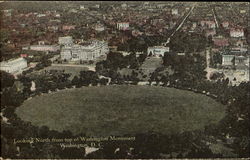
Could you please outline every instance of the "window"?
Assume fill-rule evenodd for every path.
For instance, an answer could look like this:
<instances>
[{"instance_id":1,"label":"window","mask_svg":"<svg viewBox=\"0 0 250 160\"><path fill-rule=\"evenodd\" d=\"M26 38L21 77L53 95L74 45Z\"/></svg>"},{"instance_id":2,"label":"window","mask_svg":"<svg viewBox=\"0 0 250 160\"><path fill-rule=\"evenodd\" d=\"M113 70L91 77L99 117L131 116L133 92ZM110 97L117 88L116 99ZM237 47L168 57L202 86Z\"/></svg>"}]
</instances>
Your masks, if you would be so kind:
<instances>
[{"instance_id":1,"label":"window","mask_svg":"<svg viewBox=\"0 0 250 160\"><path fill-rule=\"evenodd\" d=\"M72 58L78 58L78 55L76 54L72 54Z\"/></svg>"}]
</instances>

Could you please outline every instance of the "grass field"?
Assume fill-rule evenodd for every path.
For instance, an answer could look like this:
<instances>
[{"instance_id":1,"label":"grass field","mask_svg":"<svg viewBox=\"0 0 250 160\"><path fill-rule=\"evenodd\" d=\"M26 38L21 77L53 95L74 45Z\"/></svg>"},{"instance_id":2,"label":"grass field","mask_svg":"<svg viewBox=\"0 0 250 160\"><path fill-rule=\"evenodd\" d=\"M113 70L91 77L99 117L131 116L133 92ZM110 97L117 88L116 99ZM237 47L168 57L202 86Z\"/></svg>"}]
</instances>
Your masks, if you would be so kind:
<instances>
[{"instance_id":1,"label":"grass field","mask_svg":"<svg viewBox=\"0 0 250 160\"><path fill-rule=\"evenodd\" d=\"M147 78L141 78L144 80L148 81L150 78L150 74L154 72L157 68L162 66L162 60L161 58L151 57L147 57L143 63L140 67L141 71L142 69L143 74L147 75Z\"/></svg>"},{"instance_id":2,"label":"grass field","mask_svg":"<svg viewBox=\"0 0 250 160\"><path fill-rule=\"evenodd\" d=\"M59 91L57 92L36 97L30 100L25 101L23 105L16 110L17 115L26 121L31 121L32 124L40 126L45 125L52 129L60 131L66 130L70 130L75 134L83 132L91 136L100 136L119 135L139 133L144 133L148 131L153 131L168 134L172 134L184 131L189 131L198 129L203 129L205 125L217 122L224 117L226 107L218 103L209 97L191 92L171 88L167 88L152 86L102 86L100 87L86 87Z\"/></svg>"},{"instance_id":3,"label":"grass field","mask_svg":"<svg viewBox=\"0 0 250 160\"><path fill-rule=\"evenodd\" d=\"M40 72L45 70L49 71L50 70L64 70L66 74L67 73L71 74L71 75L69 79L71 80L75 77L73 76L79 76L80 72L81 71L85 71L89 69L86 67L82 67L81 65L77 66L78 65L74 66L65 66L61 65L63 66L50 66L45 68L40 71Z\"/></svg>"}]
</instances>

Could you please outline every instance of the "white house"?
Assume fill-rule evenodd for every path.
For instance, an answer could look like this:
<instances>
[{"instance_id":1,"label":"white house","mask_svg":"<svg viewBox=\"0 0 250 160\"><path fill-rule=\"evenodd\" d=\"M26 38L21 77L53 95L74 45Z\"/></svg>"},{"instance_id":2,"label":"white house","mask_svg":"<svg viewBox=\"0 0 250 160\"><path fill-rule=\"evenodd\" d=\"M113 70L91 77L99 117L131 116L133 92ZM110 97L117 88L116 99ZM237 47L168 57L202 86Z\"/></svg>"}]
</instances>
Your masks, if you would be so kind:
<instances>
[{"instance_id":1,"label":"white house","mask_svg":"<svg viewBox=\"0 0 250 160\"><path fill-rule=\"evenodd\" d=\"M169 47L161 46L155 46L151 47L148 47L147 54L150 55L150 54L154 56L161 57L159 56L164 56L165 51L166 52L169 52Z\"/></svg>"},{"instance_id":2,"label":"white house","mask_svg":"<svg viewBox=\"0 0 250 160\"><path fill-rule=\"evenodd\" d=\"M28 64L27 66L27 60L23 58L17 58L17 59L6 61L1 62L0 65L0 70L6 71L6 72L14 74L13 73L19 72L26 68L27 68Z\"/></svg>"}]
</instances>

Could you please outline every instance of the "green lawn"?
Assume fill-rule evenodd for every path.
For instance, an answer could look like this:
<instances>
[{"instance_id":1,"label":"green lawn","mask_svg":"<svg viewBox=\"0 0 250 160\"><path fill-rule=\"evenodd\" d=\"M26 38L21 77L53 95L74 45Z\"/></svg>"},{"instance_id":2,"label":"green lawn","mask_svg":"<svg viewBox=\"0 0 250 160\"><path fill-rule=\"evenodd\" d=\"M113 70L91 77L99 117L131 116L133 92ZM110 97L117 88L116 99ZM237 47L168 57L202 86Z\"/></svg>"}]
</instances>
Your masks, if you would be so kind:
<instances>
[{"instance_id":1,"label":"green lawn","mask_svg":"<svg viewBox=\"0 0 250 160\"><path fill-rule=\"evenodd\" d=\"M75 77L73 76L78 76L80 75L80 71L85 71L89 69L86 67L80 66L80 65L78 66L49 66L39 71L35 72L32 72L36 74L39 73L44 72L44 70L50 71L51 70L64 70L66 74L67 73L71 75L69 79L71 80Z\"/></svg>"},{"instance_id":2,"label":"green lawn","mask_svg":"<svg viewBox=\"0 0 250 160\"><path fill-rule=\"evenodd\" d=\"M130 76L132 75L132 71L136 71L138 74L137 78L138 78L143 81L149 81L150 79L151 74L150 76L150 74L154 72L157 68L162 66L162 60L161 58L151 57L147 57L143 63L139 68L138 70L126 68L123 68L118 71L121 75L130 75ZM146 75L146 77L142 77L145 75Z\"/></svg>"},{"instance_id":3,"label":"green lawn","mask_svg":"<svg viewBox=\"0 0 250 160\"><path fill-rule=\"evenodd\" d=\"M76 89L64 90L57 92L36 97L30 100L25 101L23 105L16 110L17 115L26 121L31 121L32 124L40 126L45 125L52 129L60 131L65 130L70 130L76 134L82 132L92 136L98 136L121 135L129 133L144 133L148 131L154 131L169 134L173 134L179 132L199 129L203 129L205 125L217 122L225 116L225 106L218 103L209 97L191 92L171 88L167 88L152 86L102 86L100 87L85 87Z\"/></svg>"},{"instance_id":4,"label":"green lawn","mask_svg":"<svg viewBox=\"0 0 250 160\"><path fill-rule=\"evenodd\" d=\"M147 78L140 78L147 81L150 79L150 74L154 72L157 68L162 66L162 58L151 57L147 57L143 63L140 67L139 69L141 69L144 75L147 75Z\"/></svg>"}]
</instances>

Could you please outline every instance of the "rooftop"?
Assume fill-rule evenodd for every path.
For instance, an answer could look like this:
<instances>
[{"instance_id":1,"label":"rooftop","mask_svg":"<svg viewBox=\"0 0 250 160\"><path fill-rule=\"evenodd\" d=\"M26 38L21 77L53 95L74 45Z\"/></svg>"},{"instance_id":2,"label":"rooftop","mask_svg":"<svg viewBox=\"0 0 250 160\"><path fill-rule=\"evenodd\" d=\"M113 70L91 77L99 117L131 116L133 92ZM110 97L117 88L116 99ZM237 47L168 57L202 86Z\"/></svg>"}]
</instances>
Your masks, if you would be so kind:
<instances>
[{"instance_id":1,"label":"rooftop","mask_svg":"<svg viewBox=\"0 0 250 160\"><path fill-rule=\"evenodd\" d=\"M10 65L23 61L27 61L23 58L22 57L15 59L11 59L7 61L4 61L0 63L1 67L3 65Z\"/></svg>"}]
</instances>

